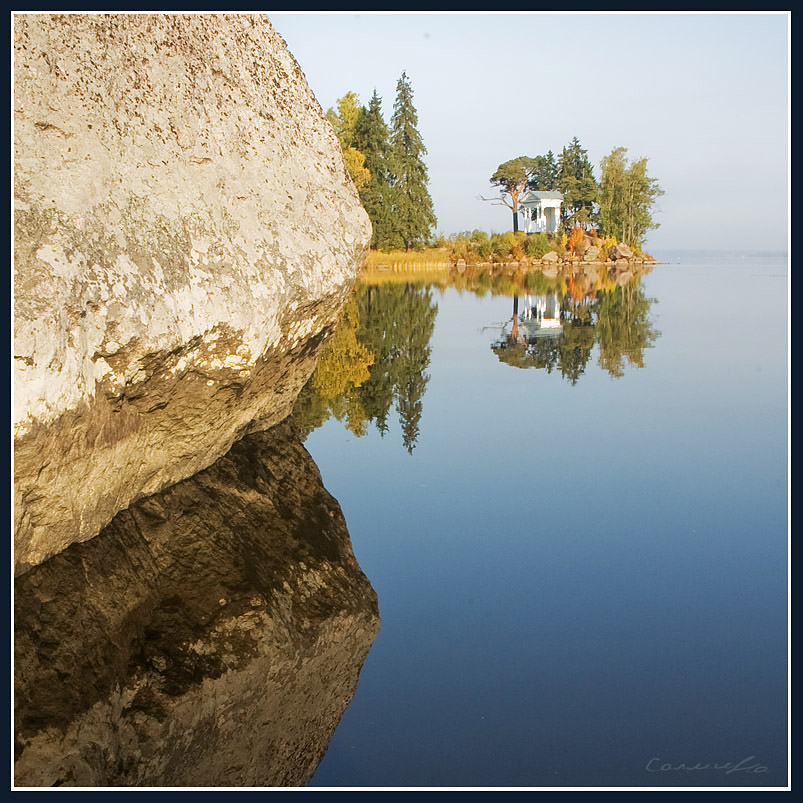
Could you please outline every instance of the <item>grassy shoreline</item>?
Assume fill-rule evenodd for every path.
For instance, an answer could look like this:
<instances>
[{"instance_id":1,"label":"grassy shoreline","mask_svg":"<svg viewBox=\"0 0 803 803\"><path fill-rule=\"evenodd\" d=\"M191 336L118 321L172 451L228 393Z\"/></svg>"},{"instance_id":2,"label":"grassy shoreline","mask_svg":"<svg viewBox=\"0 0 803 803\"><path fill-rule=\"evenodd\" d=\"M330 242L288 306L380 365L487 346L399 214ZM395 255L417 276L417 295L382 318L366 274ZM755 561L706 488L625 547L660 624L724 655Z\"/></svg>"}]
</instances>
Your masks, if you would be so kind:
<instances>
[{"instance_id":1,"label":"grassy shoreline","mask_svg":"<svg viewBox=\"0 0 803 803\"><path fill-rule=\"evenodd\" d=\"M617 261L606 259L585 260L578 256L567 254L558 258L558 262L535 258L525 257L517 259L511 255L508 259L500 259L477 261L456 258L446 247L419 251L396 251L390 252L370 251L364 263L363 270L374 271L446 270L465 267L474 268L548 267L558 265L564 268L568 266L597 265L616 265ZM660 263L649 255L636 255L630 260L618 260L619 264L624 263L636 265L654 265Z\"/></svg>"}]
</instances>

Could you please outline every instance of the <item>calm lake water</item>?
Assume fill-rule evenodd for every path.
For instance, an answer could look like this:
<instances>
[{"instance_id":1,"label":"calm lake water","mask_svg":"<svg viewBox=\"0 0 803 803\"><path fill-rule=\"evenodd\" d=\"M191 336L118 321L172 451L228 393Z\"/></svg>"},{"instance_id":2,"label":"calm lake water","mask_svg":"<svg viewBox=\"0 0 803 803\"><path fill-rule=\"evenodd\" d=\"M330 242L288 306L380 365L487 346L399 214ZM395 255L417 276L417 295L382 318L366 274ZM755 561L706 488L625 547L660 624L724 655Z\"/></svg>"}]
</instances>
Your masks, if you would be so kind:
<instances>
[{"instance_id":1,"label":"calm lake water","mask_svg":"<svg viewBox=\"0 0 803 803\"><path fill-rule=\"evenodd\" d=\"M524 279L469 276L418 282L389 274L376 284L360 283L343 326L297 405L296 418L324 481L345 514L356 558L378 595L381 628L362 668L357 689L313 778L313 786L785 786L787 782L788 286L785 254L665 253L655 255L664 262L642 276L575 280L537 274Z\"/></svg>"},{"instance_id":2,"label":"calm lake water","mask_svg":"<svg viewBox=\"0 0 803 803\"><path fill-rule=\"evenodd\" d=\"M496 270L364 273L288 422L250 433L209 468L118 513L96 538L69 548L15 579L15 781L19 786L236 787L783 787L787 784L788 262L782 255L658 254L665 264L639 272L593 265L572 273Z\"/></svg>"}]
</instances>

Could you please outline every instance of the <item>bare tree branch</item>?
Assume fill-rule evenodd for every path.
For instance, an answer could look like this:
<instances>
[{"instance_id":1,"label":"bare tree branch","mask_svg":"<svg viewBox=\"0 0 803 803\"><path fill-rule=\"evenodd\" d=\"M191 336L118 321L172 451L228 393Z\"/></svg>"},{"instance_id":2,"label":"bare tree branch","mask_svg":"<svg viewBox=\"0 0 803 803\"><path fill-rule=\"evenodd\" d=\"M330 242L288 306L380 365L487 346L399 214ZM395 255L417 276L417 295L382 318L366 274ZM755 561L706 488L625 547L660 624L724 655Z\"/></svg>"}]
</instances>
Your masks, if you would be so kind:
<instances>
[{"instance_id":1,"label":"bare tree branch","mask_svg":"<svg viewBox=\"0 0 803 803\"><path fill-rule=\"evenodd\" d=\"M504 205L513 211L514 208L512 204L507 202L504 198L486 198L480 195L478 198L484 201L490 202L495 205Z\"/></svg>"}]
</instances>

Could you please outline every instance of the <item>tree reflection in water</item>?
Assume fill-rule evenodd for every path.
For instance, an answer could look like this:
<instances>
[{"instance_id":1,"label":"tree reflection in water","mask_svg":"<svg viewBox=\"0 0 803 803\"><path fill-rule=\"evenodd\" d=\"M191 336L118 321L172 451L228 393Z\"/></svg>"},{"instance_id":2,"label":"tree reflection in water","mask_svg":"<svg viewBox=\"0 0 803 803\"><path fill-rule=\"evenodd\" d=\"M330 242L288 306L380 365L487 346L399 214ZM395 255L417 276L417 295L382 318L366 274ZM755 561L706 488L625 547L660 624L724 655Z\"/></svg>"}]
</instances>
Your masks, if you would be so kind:
<instances>
[{"instance_id":1,"label":"tree reflection in water","mask_svg":"<svg viewBox=\"0 0 803 803\"><path fill-rule=\"evenodd\" d=\"M597 346L599 366L613 377L622 377L627 366L643 367L644 350L651 347L659 335L649 320L653 299L647 298L640 283L645 269L588 264L563 271L558 269L506 271L485 268L440 271L416 282L416 274L365 274L357 286L337 332L322 353L317 369L299 396L294 411L295 422L304 437L333 416L359 437L365 434L371 422L383 436L389 429L389 413L394 406L399 418L403 445L411 454L418 440L437 308L432 291L452 288L482 297L489 294L513 296L513 315L490 346L501 362L517 367L559 372L571 385L578 384Z\"/></svg>"},{"instance_id":2,"label":"tree reflection in water","mask_svg":"<svg viewBox=\"0 0 803 803\"><path fill-rule=\"evenodd\" d=\"M649 315L654 299L646 298L641 283L641 274L613 272L609 279L613 286L586 287L579 289L571 276L566 290L551 288L544 293L527 296L523 311L519 311L519 295L514 295L512 319L503 327L502 335L491 346L499 360L514 367L544 369L549 373L556 369L571 385L576 385L590 361L594 345L598 345L598 366L614 377L623 377L627 364L641 369L644 364L644 350L652 347L659 334L652 326ZM543 315L551 308L550 317Z\"/></svg>"},{"instance_id":3,"label":"tree reflection in water","mask_svg":"<svg viewBox=\"0 0 803 803\"><path fill-rule=\"evenodd\" d=\"M373 423L383 435L388 432L390 411L394 406L399 417L403 446L412 454L418 438L424 396L429 378L427 373L431 352L430 340L434 331L437 308L431 288L406 283L359 287L350 301L338 331L324 349L315 372L299 396L294 411L295 424L305 436L332 417L345 421L348 430L359 436L365 434L369 423ZM341 367L338 381L323 381L322 377L336 372Z\"/></svg>"}]
</instances>

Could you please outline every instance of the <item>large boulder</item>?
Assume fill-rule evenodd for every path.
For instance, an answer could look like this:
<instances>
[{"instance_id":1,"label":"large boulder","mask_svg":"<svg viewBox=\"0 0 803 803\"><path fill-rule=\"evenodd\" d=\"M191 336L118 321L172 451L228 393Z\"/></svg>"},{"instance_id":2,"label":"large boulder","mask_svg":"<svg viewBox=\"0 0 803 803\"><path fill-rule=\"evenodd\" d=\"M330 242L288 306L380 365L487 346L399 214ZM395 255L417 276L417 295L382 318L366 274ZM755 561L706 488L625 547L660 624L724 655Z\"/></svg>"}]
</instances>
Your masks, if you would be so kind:
<instances>
[{"instance_id":1,"label":"large boulder","mask_svg":"<svg viewBox=\"0 0 803 803\"><path fill-rule=\"evenodd\" d=\"M542 256L542 262L546 264L557 264L560 258L556 251L549 251Z\"/></svg>"},{"instance_id":2,"label":"large boulder","mask_svg":"<svg viewBox=\"0 0 803 803\"><path fill-rule=\"evenodd\" d=\"M633 251L624 243L621 242L611 246L608 250L608 258L614 261L627 261L633 258Z\"/></svg>"},{"instance_id":3,"label":"large boulder","mask_svg":"<svg viewBox=\"0 0 803 803\"><path fill-rule=\"evenodd\" d=\"M332 328L351 289L370 238L370 222L346 173L338 141L285 43L263 15L24 15L14 17L14 272L15 565L18 573L76 542L93 537L120 509L208 466L248 431L271 425L284 418L313 366L314 350Z\"/></svg>"},{"instance_id":4,"label":"large boulder","mask_svg":"<svg viewBox=\"0 0 803 803\"><path fill-rule=\"evenodd\" d=\"M586 250L583 257L586 262L592 262L597 260L599 256L599 247L591 245Z\"/></svg>"},{"instance_id":5,"label":"large boulder","mask_svg":"<svg viewBox=\"0 0 803 803\"><path fill-rule=\"evenodd\" d=\"M578 241L575 245L574 249L574 253L581 257L591 245L591 240L590 235L584 234Z\"/></svg>"}]
</instances>

